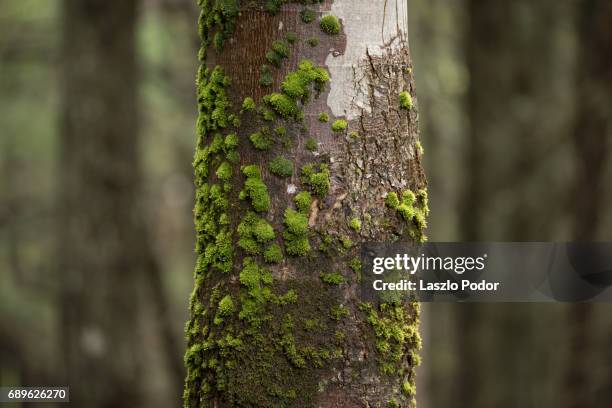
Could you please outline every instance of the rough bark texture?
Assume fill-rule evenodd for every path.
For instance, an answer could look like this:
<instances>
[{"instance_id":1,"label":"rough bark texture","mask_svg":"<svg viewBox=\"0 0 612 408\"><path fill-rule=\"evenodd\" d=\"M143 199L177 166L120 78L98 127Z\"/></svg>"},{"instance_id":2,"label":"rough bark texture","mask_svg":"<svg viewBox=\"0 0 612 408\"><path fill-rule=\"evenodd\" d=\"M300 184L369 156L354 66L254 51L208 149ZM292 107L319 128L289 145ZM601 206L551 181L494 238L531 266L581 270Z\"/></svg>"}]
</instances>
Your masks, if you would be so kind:
<instances>
[{"instance_id":1,"label":"rough bark texture","mask_svg":"<svg viewBox=\"0 0 612 408\"><path fill-rule=\"evenodd\" d=\"M59 255L59 274L62 278L60 304L62 341L66 384L71 386L71 402L78 406L99 407L133 407L142 405L140 371L142 362L137 293L142 281L143 272L150 262L141 214L137 205L140 185L136 99L137 69L135 60L134 27L136 19L136 1L109 2L102 0L66 0L63 7L62 100L59 200L60 225L58 233Z\"/></svg>"},{"instance_id":2,"label":"rough bark texture","mask_svg":"<svg viewBox=\"0 0 612 408\"><path fill-rule=\"evenodd\" d=\"M414 404L414 368L418 362L418 304L369 305L360 301L356 294L360 274L358 244L367 240L424 239L426 208L426 182L420 163L416 101L407 39L406 4L401 0L350 1L338 0L307 5L293 4L271 7L278 2L201 2L200 32L204 43L200 56L205 62L198 75L199 130L195 160L196 190L195 224L198 235L195 286L190 305L192 317L187 326L185 406L309 407L410 406ZM259 85L267 53L288 37L289 56L270 68L271 85ZM413 198L416 216L399 217L400 211L384 204L389 192ZM341 24L337 35L322 31L319 20L327 13L339 17ZM268 166L280 154L291 161L290 170L284 178ZM277 260L261 256L277 243L281 251ZM315 20L307 24L302 17L305 8L315 11ZM288 85L298 77L298 94L306 90L307 97L296 96ZM313 201L295 202L299 192L309 192Z\"/></svg>"}]
</instances>

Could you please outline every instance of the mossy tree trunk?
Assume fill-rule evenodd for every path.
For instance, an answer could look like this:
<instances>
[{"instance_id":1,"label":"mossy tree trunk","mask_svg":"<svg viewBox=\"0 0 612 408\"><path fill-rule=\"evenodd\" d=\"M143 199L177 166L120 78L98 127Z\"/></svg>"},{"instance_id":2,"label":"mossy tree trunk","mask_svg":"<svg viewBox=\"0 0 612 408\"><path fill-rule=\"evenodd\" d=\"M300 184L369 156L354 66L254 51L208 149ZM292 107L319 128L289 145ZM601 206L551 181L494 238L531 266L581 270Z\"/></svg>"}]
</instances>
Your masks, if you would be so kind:
<instances>
[{"instance_id":1,"label":"mossy tree trunk","mask_svg":"<svg viewBox=\"0 0 612 408\"><path fill-rule=\"evenodd\" d=\"M191 318L187 325L188 349L185 356L187 372L184 401L186 407L303 407L414 406L414 379L419 347L418 304L385 304L377 306L362 302L355 296L360 276L358 244L364 241L423 240L428 209L417 124L418 119L407 33L407 2L403 0L268 1L201 0L200 34L202 39L201 66L197 78L199 116L197 145L194 162L196 190L195 224L197 229L195 286L190 302ZM390 192L404 197L402 204L386 198Z\"/></svg>"},{"instance_id":2,"label":"mossy tree trunk","mask_svg":"<svg viewBox=\"0 0 612 408\"><path fill-rule=\"evenodd\" d=\"M150 251L139 202L139 190L141 183L137 110L137 66L135 56L136 1L109 2L104 0L64 0L63 5L62 75L62 105L59 175L58 269L61 278L60 309L60 329L66 375L64 383L70 386L71 402L79 406L96 407L142 407L142 337L139 329L142 279L155 263Z\"/></svg>"}]
</instances>

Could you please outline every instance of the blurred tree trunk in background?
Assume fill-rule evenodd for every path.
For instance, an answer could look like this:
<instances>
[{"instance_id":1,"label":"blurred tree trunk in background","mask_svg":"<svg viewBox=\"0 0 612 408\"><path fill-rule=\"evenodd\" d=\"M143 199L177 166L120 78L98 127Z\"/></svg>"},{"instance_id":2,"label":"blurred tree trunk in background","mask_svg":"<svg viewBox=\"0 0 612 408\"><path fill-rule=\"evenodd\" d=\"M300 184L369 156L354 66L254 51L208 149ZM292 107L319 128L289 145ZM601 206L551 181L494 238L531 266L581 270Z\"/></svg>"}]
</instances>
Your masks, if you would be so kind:
<instances>
[{"instance_id":1,"label":"blurred tree trunk in background","mask_svg":"<svg viewBox=\"0 0 612 408\"><path fill-rule=\"evenodd\" d=\"M152 263L141 209L138 204L141 178L139 163L139 147L137 103L137 67L135 55L135 29L137 1L65 0L63 4L62 83L63 100L59 189L59 271L61 278L61 323L67 383L70 387L72 404L85 407L142 407L143 339L141 333L139 310L142 300L138 295L146 270Z\"/></svg>"},{"instance_id":2,"label":"blurred tree trunk in background","mask_svg":"<svg viewBox=\"0 0 612 408\"><path fill-rule=\"evenodd\" d=\"M324 2L306 1L200 2L203 9L199 26L204 46L200 54L203 64L198 74L198 138L194 163L196 191L195 222L197 231L195 285L190 304L191 318L187 326L185 406L246 407L411 407L415 396L414 375L419 345L417 304L390 303L376 306L363 302L356 293L359 276L358 243L404 238L422 241L426 214L426 181L421 167L416 102L406 24L407 0L337 0ZM418 195L414 203L405 195L418 218L398 219L397 204L385 205L385 196L410 189ZM282 173L274 163L283 155Z\"/></svg>"},{"instance_id":3,"label":"blurred tree trunk in background","mask_svg":"<svg viewBox=\"0 0 612 408\"><path fill-rule=\"evenodd\" d=\"M466 111L469 122L466 162L467 176L464 183L460 229L463 241L524 241L549 239L552 233L551 224L553 210L546 208L546 202L555 196L554 184L548 183L551 187L547 196L542 198L541 185L533 181L551 176L540 169L556 155L545 156L555 144L549 138L563 128L558 106L551 105L563 76L556 72L557 33L562 9L552 0L538 2L526 1L498 2L467 0L466 5L466 61L470 79L466 102ZM534 336L534 309L538 308L540 320L550 314L553 308L527 304L457 305L457 352L459 356L457 394L464 407L511 407L538 404L549 397L540 381L547 377L548 364L536 364L537 360L551 361L552 357L543 353L532 355L535 344L542 336Z\"/></svg>"},{"instance_id":4,"label":"blurred tree trunk in background","mask_svg":"<svg viewBox=\"0 0 612 408\"><path fill-rule=\"evenodd\" d=\"M573 223L573 235L577 241L596 241L604 215L603 211L605 202L604 185L605 167L609 159L610 139L612 135L612 51L612 3L607 0L582 0L577 3L576 20L578 47L575 84L576 110L572 136L576 159L575 190L572 195ZM579 303L569 306L568 320L570 335L570 347L566 378L566 407L571 408L594 406L605 406L610 404L610 394L598 395L592 357L595 353L593 318L594 306L590 303ZM612 373L608 367L606 371L608 391L612 388Z\"/></svg>"}]
</instances>

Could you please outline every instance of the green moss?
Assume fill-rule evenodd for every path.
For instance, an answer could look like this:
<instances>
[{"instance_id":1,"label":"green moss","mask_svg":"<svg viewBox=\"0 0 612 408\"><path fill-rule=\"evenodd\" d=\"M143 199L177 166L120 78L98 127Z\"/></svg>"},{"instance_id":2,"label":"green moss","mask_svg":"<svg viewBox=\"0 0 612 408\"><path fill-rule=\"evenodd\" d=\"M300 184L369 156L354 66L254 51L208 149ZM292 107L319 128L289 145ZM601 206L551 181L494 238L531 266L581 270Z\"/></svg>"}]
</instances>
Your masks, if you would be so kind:
<instances>
[{"instance_id":1,"label":"green moss","mask_svg":"<svg viewBox=\"0 0 612 408\"><path fill-rule=\"evenodd\" d=\"M312 38L308 38L306 42L308 42L306 43L312 47L316 47L319 43L319 39L316 37L310 37Z\"/></svg>"},{"instance_id":2,"label":"green moss","mask_svg":"<svg viewBox=\"0 0 612 408\"><path fill-rule=\"evenodd\" d=\"M345 236L341 236L339 239L343 249L349 249L351 248L353 244L349 237Z\"/></svg>"},{"instance_id":3,"label":"green moss","mask_svg":"<svg viewBox=\"0 0 612 408\"><path fill-rule=\"evenodd\" d=\"M254 111L256 107L255 101L250 97L246 97L243 102L242 107L243 110L246 111Z\"/></svg>"},{"instance_id":4,"label":"green moss","mask_svg":"<svg viewBox=\"0 0 612 408\"><path fill-rule=\"evenodd\" d=\"M326 15L321 18L320 22L320 26L322 30L326 33L331 35L335 35L340 33L341 27L339 19L334 15Z\"/></svg>"},{"instance_id":5,"label":"green moss","mask_svg":"<svg viewBox=\"0 0 612 408\"><path fill-rule=\"evenodd\" d=\"M271 244L264 252L264 260L268 263L277 263L283 260L283 256L281 247L277 244Z\"/></svg>"},{"instance_id":6,"label":"green moss","mask_svg":"<svg viewBox=\"0 0 612 408\"><path fill-rule=\"evenodd\" d=\"M287 42L283 40L277 40L273 42L272 47L272 51L273 51L279 55L280 57L285 58L289 57L290 53L290 51L289 46Z\"/></svg>"},{"instance_id":7,"label":"green moss","mask_svg":"<svg viewBox=\"0 0 612 408\"><path fill-rule=\"evenodd\" d=\"M415 148L419 156L423 156L424 154L424 149L420 141L417 140L415 144Z\"/></svg>"},{"instance_id":8,"label":"green moss","mask_svg":"<svg viewBox=\"0 0 612 408\"><path fill-rule=\"evenodd\" d=\"M306 140L305 144L305 148L308 150L313 152L317 150L318 148L318 143L315 138L310 138Z\"/></svg>"},{"instance_id":9,"label":"green moss","mask_svg":"<svg viewBox=\"0 0 612 408\"><path fill-rule=\"evenodd\" d=\"M348 308L346 306L339 304L341 305L335 305L331 307L330 312L330 317L334 320L340 320L348 316L349 314Z\"/></svg>"},{"instance_id":10,"label":"green moss","mask_svg":"<svg viewBox=\"0 0 612 408\"><path fill-rule=\"evenodd\" d=\"M412 98L410 94L408 92L404 91L400 93L400 107L404 109L410 110L412 108L413 104Z\"/></svg>"},{"instance_id":11,"label":"green moss","mask_svg":"<svg viewBox=\"0 0 612 408\"><path fill-rule=\"evenodd\" d=\"M330 119L328 114L324 112L321 112L319 115L318 120L323 123L325 123L329 122L329 118Z\"/></svg>"},{"instance_id":12,"label":"green moss","mask_svg":"<svg viewBox=\"0 0 612 408\"><path fill-rule=\"evenodd\" d=\"M304 8L304 9L300 11L300 17L303 22L307 24L311 23L312 22L316 19L316 12L313 10L308 8Z\"/></svg>"},{"instance_id":13,"label":"green moss","mask_svg":"<svg viewBox=\"0 0 612 408\"><path fill-rule=\"evenodd\" d=\"M349 132L349 138L352 138L350 139L355 140L359 138L360 136L358 132L356 131L353 131Z\"/></svg>"},{"instance_id":14,"label":"green moss","mask_svg":"<svg viewBox=\"0 0 612 408\"><path fill-rule=\"evenodd\" d=\"M393 192L389 192L391 193L388 193L385 199L385 204L394 209L396 209L399 207L400 203L397 193Z\"/></svg>"},{"instance_id":15,"label":"green moss","mask_svg":"<svg viewBox=\"0 0 612 408\"><path fill-rule=\"evenodd\" d=\"M218 315L223 316L229 316L235 312L235 306L232 297L228 294L221 299L218 304Z\"/></svg>"},{"instance_id":16,"label":"green moss","mask_svg":"<svg viewBox=\"0 0 612 408\"><path fill-rule=\"evenodd\" d=\"M276 118L276 117L273 111L268 109L264 109L266 110L263 110L262 117L264 121L268 121L271 122L275 120Z\"/></svg>"},{"instance_id":17,"label":"green moss","mask_svg":"<svg viewBox=\"0 0 612 408\"><path fill-rule=\"evenodd\" d=\"M283 234L286 250L289 255L296 256L303 256L310 252L311 248L308 237L308 219L306 215L287 207L284 214L284 223L286 228Z\"/></svg>"},{"instance_id":18,"label":"green moss","mask_svg":"<svg viewBox=\"0 0 612 408\"><path fill-rule=\"evenodd\" d=\"M221 180L230 180L232 175L232 168L230 163L226 161L224 161L218 168L216 172L217 177Z\"/></svg>"},{"instance_id":19,"label":"green moss","mask_svg":"<svg viewBox=\"0 0 612 408\"><path fill-rule=\"evenodd\" d=\"M275 238L275 234L272 226L266 221L255 214L255 213L248 211L237 228L239 238L237 245L247 253L251 255L261 254L261 244L267 243Z\"/></svg>"},{"instance_id":20,"label":"green moss","mask_svg":"<svg viewBox=\"0 0 612 408\"><path fill-rule=\"evenodd\" d=\"M296 103L292 98L285 94L278 93L274 93L264 97L264 102L265 102L274 109L274 111L280 115L285 118L298 117L299 109Z\"/></svg>"},{"instance_id":21,"label":"green moss","mask_svg":"<svg viewBox=\"0 0 612 408\"><path fill-rule=\"evenodd\" d=\"M348 125L347 121L340 119L337 120L332 123L331 128L334 133L335 132L340 133L338 132L343 132L347 129Z\"/></svg>"},{"instance_id":22,"label":"green moss","mask_svg":"<svg viewBox=\"0 0 612 408\"><path fill-rule=\"evenodd\" d=\"M319 164L319 172L316 172L314 164L305 164L301 170L301 177L302 183L309 187L314 194L320 197L324 197L328 192L331 185L329 167L325 164Z\"/></svg>"},{"instance_id":23,"label":"green moss","mask_svg":"<svg viewBox=\"0 0 612 408\"><path fill-rule=\"evenodd\" d=\"M255 148L259 150L269 150L273 142L270 131L267 127L263 127L259 132L254 133L249 136L249 139Z\"/></svg>"},{"instance_id":24,"label":"green moss","mask_svg":"<svg viewBox=\"0 0 612 408\"><path fill-rule=\"evenodd\" d=\"M293 32L287 32L285 37L287 41L289 44L293 44L297 41L298 37L297 33Z\"/></svg>"},{"instance_id":25,"label":"green moss","mask_svg":"<svg viewBox=\"0 0 612 408\"><path fill-rule=\"evenodd\" d=\"M321 280L326 283L333 285L339 285L346 282L344 278L340 273L336 272L333 273L321 273L320 276Z\"/></svg>"},{"instance_id":26,"label":"green moss","mask_svg":"<svg viewBox=\"0 0 612 408\"><path fill-rule=\"evenodd\" d=\"M420 349L421 345L421 340L418 331L418 305L415 303L410 304L415 312L414 316L409 315L401 302L395 303L383 303L376 310L370 303L361 303L360 308L366 315L366 321L373 329L375 340L375 347L377 351L378 357L379 368L382 374L391 375L402 375L404 367L404 361L409 352Z\"/></svg>"},{"instance_id":27,"label":"green moss","mask_svg":"<svg viewBox=\"0 0 612 408\"><path fill-rule=\"evenodd\" d=\"M259 82L261 86L268 87L272 85L273 83L273 77L272 72L269 66L267 65L262 65L261 70L260 80Z\"/></svg>"},{"instance_id":28,"label":"green moss","mask_svg":"<svg viewBox=\"0 0 612 408\"><path fill-rule=\"evenodd\" d=\"M361 230L362 224L361 226L361 221L357 218L352 218L349 222L349 227L358 232L359 231Z\"/></svg>"},{"instance_id":29,"label":"green moss","mask_svg":"<svg viewBox=\"0 0 612 408\"><path fill-rule=\"evenodd\" d=\"M286 3L286 0L266 0L265 6L264 7L265 11L273 15L275 15L279 13L283 4Z\"/></svg>"},{"instance_id":30,"label":"green moss","mask_svg":"<svg viewBox=\"0 0 612 408\"><path fill-rule=\"evenodd\" d=\"M395 192L390 192L385 199L385 203L390 207L396 210L400 217L409 223L409 234L412 239L419 242L425 242L427 238L424 232L427 227L427 217L429 214L427 190L421 189L416 194L409 190L403 191L401 202Z\"/></svg>"},{"instance_id":31,"label":"green moss","mask_svg":"<svg viewBox=\"0 0 612 408\"><path fill-rule=\"evenodd\" d=\"M281 85L281 88L285 94L294 99L299 99L304 101L308 100L310 87L314 82L315 88L319 92L324 89L325 83L329 81L329 74L323 68L317 67L309 60L303 60L298 64L298 68L296 71L288 73Z\"/></svg>"},{"instance_id":32,"label":"green moss","mask_svg":"<svg viewBox=\"0 0 612 408\"><path fill-rule=\"evenodd\" d=\"M278 156L272 160L269 164L269 168L270 172L277 175L281 177L288 177L292 176L293 172L293 162L286 158L282 156Z\"/></svg>"},{"instance_id":33,"label":"green moss","mask_svg":"<svg viewBox=\"0 0 612 408\"><path fill-rule=\"evenodd\" d=\"M412 396L416 394L415 390L415 386L411 382L406 380L402 384L402 392L407 396Z\"/></svg>"},{"instance_id":34,"label":"green moss","mask_svg":"<svg viewBox=\"0 0 612 408\"><path fill-rule=\"evenodd\" d=\"M308 214L310 210L310 207L312 202L312 198L310 193L306 191L302 191L295 196L293 200L297 207L298 211L304 214Z\"/></svg>"},{"instance_id":35,"label":"green moss","mask_svg":"<svg viewBox=\"0 0 612 408\"><path fill-rule=\"evenodd\" d=\"M261 171L257 165L249 165L243 167L243 173L247 178L244 184L244 187L240 194L240 198L243 199L250 198L253 208L258 212L268 211L270 204L270 199L267 187L261 178Z\"/></svg>"},{"instance_id":36,"label":"green moss","mask_svg":"<svg viewBox=\"0 0 612 408\"><path fill-rule=\"evenodd\" d=\"M212 44L217 51L221 51L225 41L233 32L235 25L235 20L239 12L238 0L222 0L214 3L210 2L203 2L201 5L201 12L198 21L198 30L202 43L199 55L200 60L204 61L207 47Z\"/></svg>"}]
</instances>

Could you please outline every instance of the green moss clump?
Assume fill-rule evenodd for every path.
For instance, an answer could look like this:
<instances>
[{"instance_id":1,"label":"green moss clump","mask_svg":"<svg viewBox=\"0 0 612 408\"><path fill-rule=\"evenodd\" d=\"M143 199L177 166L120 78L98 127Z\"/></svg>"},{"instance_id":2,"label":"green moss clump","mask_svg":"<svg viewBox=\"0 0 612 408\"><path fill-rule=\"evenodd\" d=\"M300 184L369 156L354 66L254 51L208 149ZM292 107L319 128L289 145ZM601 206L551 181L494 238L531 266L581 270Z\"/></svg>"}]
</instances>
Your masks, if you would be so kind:
<instances>
[{"instance_id":1,"label":"green moss clump","mask_svg":"<svg viewBox=\"0 0 612 408\"><path fill-rule=\"evenodd\" d=\"M318 147L318 143L315 138L310 138L306 140L305 144L305 148L310 151L312 152L317 151Z\"/></svg>"},{"instance_id":2,"label":"green moss clump","mask_svg":"<svg viewBox=\"0 0 612 408\"><path fill-rule=\"evenodd\" d=\"M319 67L315 67L311 60L302 60L298 65L298 69L297 70L286 75L281 87L284 93L294 99L300 99L304 101L308 100L310 85L314 83L315 89L319 92L324 89L325 83L329 81L329 75L325 69Z\"/></svg>"},{"instance_id":3,"label":"green moss clump","mask_svg":"<svg viewBox=\"0 0 612 408\"><path fill-rule=\"evenodd\" d=\"M316 37L311 37L306 40L307 44L311 46L312 47L316 47L319 43L319 39Z\"/></svg>"},{"instance_id":4,"label":"green moss clump","mask_svg":"<svg viewBox=\"0 0 612 408\"><path fill-rule=\"evenodd\" d=\"M406 91L401 91L399 97L400 95L400 104L401 108L409 110L412 108L413 104L412 98L410 94Z\"/></svg>"},{"instance_id":5,"label":"green moss clump","mask_svg":"<svg viewBox=\"0 0 612 408\"><path fill-rule=\"evenodd\" d=\"M415 146L415 148L419 156L423 156L424 154L424 149L420 141L416 141Z\"/></svg>"},{"instance_id":6,"label":"green moss clump","mask_svg":"<svg viewBox=\"0 0 612 408\"><path fill-rule=\"evenodd\" d=\"M283 4L286 3L286 0L266 0L265 6L264 7L265 11L272 15L275 15L279 13Z\"/></svg>"},{"instance_id":7,"label":"green moss clump","mask_svg":"<svg viewBox=\"0 0 612 408\"><path fill-rule=\"evenodd\" d=\"M343 318L347 317L349 314L348 308L346 306L339 304L341 305L335 305L331 307L330 312L330 317L334 320L340 320Z\"/></svg>"},{"instance_id":8,"label":"green moss clump","mask_svg":"<svg viewBox=\"0 0 612 408\"><path fill-rule=\"evenodd\" d=\"M282 156L278 156L272 160L269 164L269 168L270 172L277 175L281 177L289 177L293 175L293 162L286 158Z\"/></svg>"},{"instance_id":9,"label":"green moss clump","mask_svg":"<svg viewBox=\"0 0 612 408\"><path fill-rule=\"evenodd\" d=\"M219 301L218 306L218 314L221 316L229 316L235 312L235 306L232 297L228 294Z\"/></svg>"},{"instance_id":10,"label":"green moss clump","mask_svg":"<svg viewBox=\"0 0 612 408\"><path fill-rule=\"evenodd\" d=\"M412 396L416 394L415 390L415 386L411 382L407 380L402 383L402 393L406 395L407 396Z\"/></svg>"},{"instance_id":11,"label":"green moss clump","mask_svg":"<svg viewBox=\"0 0 612 408\"><path fill-rule=\"evenodd\" d=\"M312 198L310 193L306 191L302 191L295 196L293 200L297 207L298 211L304 214L308 214L310 210L310 207L312 202Z\"/></svg>"},{"instance_id":12,"label":"green moss clump","mask_svg":"<svg viewBox=\"0 0 612 408\"><path fill-rule=\"evenodd\" d=\"M204 2L201 5L201 12L198 21L198 31L202 42L199 54L199 58L202 62L206 56L206 50L209 45L213 45L217 51L221 51L225 41L233 33L235 25L235 20L239 12L239 7L238 0L224 0L219 1L214 4L210 2Z\"/></svg>"},{"instance_id":13,"label":"green moss clump","mask_svg":"<svg viewBox=\"0 0 612 408\"><path fill-rule=\"evenodd\" d=\"M239 313L239 318L244 319L248 321L253 322L261 312L266 303L273 299L273 294L269 286L272 284L273 279L270 271L265 268L261 267L250 258L245 258L243 262L243 267L239 276L240 283L246 287L248 296L243 296L241 300L242 309Z\"/></svg>"},{"instance_id":14,"label":"green moss clump","mask_svg":"<svg viewBox=\"0 0 612 408\"><path fill-rule=\"evenodd\" d=\"M268 263L279 263L283 258L282 250L280 246L277 244L271 244L264 252L264 260Z\"/></svg>"},{"instance_id":15,"label":"green moss clump","mask_svg":"<svg viewBox=\"0 0 612 408\"><path fill-rule=\"evenodd\" d=\"M316 19L316 12L313 10L308 8L304 8L304 9L300 11L300 17L303 22L307 24L311 23L312 22Z\"/></svg>"},{"instance_id":16,"label":"green moss clump","mask_svg":"<svg viewBox=\"0 0 612 408\"><path fill-rule=\"evenodd\" d=\"M334 15L326 15L321 18L320 22L320 26L322 30L326 33L331 35L335 35L340 33L341 27L339 19Z\"/></svg>"},{"instance_id":17,"label":"green moss clump","mask_svg":"<svg viewBox=\"0 0 612 408\"><path fill-rule=\"evenodd\" d=\"M305 214L296 211L290 208L286 208L284 215L284 222L286 229L283 234L286 250L289 255L296 256L303 256L310 252L311 248L308 237L308 219Z\"/></svg>"},{"instance_id":18,"label":"green moss clump","mask_svg":"<svg viewBox=\"0 0 612 408\"><path fill-rule=\"evenodd\" d=\"M361 282L362 278L362 264L359 258L354 258L350 260L348 264L349 266L357 276L357 282Z\"/></svg>"},{"instance_id":19,"label":"green moss clump","mask_svg":"<svg viewBox=\"0 0 612 408\"><path fill-rule=\"evenodd\" d=\"M272 45L272 50L266 53L266 58L272 65L276 67L280 67L282 60L288 58L290 54L289 46L287 42L283 40L275 40Z\"/></svg>"},{"instance_id":20,"label":"green moss clump","mask_svg":"<svg viewBox=\"0 0 612 408\"><path fill-rule=\"evenodd\" d=\"M273 228L268 222L258 216L254 213L249 211L238 226L237 230L239 238L237 244L241 248L250 255L261 254L261 245L274 239L275 235Z\"/></svg>"},{"instance_id":21,"label":"green moss clump","mask_svg":"<svg viewBox=\"0 0 612 408\"><path fill-rule=\"evenodd\" d=\"M323 123L325 123L329 122L329 118L330 119L328 114L324 112L321 112L319 115L318 120Z\"/></svg>"},{"instance_id":22,"label":"green moss clump","mask_svg":"<svg viewBox=\"0 0 612 408\"><path fill-rule=\"evenodd\" d=\"M297 33L293 32L287 32L286 36L285 37L287 41L289 44L293 44L297 41L298 37Z\"/></svg>"},{"instance_id":23,"label":"green moss clump","mask_svg":"<svg viewBox=\"0 0 612 408\"><path fill-rule=\"evenodd\" d=\"M352 131L350 132L349 133L349 138L353 140L355 140L359 138L360 136L358 132L356 131Z\"/></svg>"},{"instance_id":24,"label":"green moss clump","mask_svg":"<svg viewBox=\"0 0 612 408\"><path fill-rule=\"evenodd\" d=\"M339 285L346 282L344 278L340 273L336 272L333 273L321 273L320 276L321 280L326 283L333 285Z\"/></svg>"},{"instance_id":25,"label":"green moss clump","mask_svg":"<svg viewBox=\"0 0 612 408\"><path fill-rule=\"evenodd\" d=\"M352 218L349 222L349 227L358 232L360 231L362 226L361 221L357 218Z\"/></svg>"},{"instance_id":26,"label":"green moss clump","mask_svg":"<svg viewBox=\"0 0 612 408\"><path fill-rule=\"evenodd\" d=\"M290 53L290 51L289 46L287 42L282 40L275 40L272 45L272 50L276 53L283 58L285 58L289 57Z\"/></svg>"},{"instance_id":27,"label":"green moss clump","mask_svg":"<svg viewBox=\"0 0 612 408\"><path fill-rule=\"evenodd\" d=\"M227 181L231 179L232 173L232 168L230 163L226 161L224 161L218 168L216 172L217 177L221 180Z\"/></svg>"},{"instance_id":28,"label":"green moss clump","mask_svg":"<svg viewBox=\"0 0 612 408\"><path fill-rule=\"evenodd\" d=\"M377 310L370 303L363 303L359 306L360 310L366 314L366 321L373 328L375 339L375 347L378 353L379 368L382 374L390 375L401 374L403 369L404 360L410 351L419 350L421 346L421 340L418 331L418 304L414 303L411 305L416 311L414 316L409 315L400 301L393 303L382 303Z\"/></svg>"},{"instance_id":29,"label":"green moss clump","mask_svg":"<svg viewBox=\"0 0 612 408\"><path fill-rule=\"evenodd\" d=\"M427 190L421 189L416 194L409 190L403 191L401 201L396 192L390 192L385 199L385 203L394 210L406 221L410 223L410 227L409 234L411 238L419 242L425 242L427 238L424 232L427 227L427 217L429 214Z\"/></svg>"},{"instance_id":30,"label":"green moss clump","mask_svg":"<svg viewBox=\"0 0 612 408\"><path fill-rule=\"evenodd\" d=\"M269 150L273 142L270 131L267 127L263 127L259 132L254 133L249 136L249 139L255 148L259 150Z\"/></svg>"},{"instance_id":31,"label":"green moss clump","mask_svg":"<svg viewBox=\"0 0 612 408\"><path fill-rule=\"evenodd\" d=\"M347 121L342 119L339 119L335 121L334 122L331 126L332 131L335 132L340 133L338 132L343 132L347 129L348 125Z\"/></svg>"},{"instance_id":32,"label":"green moss clump","mask_svg":"<svg viewBox=\"0 0 612 408\"><path fill-rule=\"evenodd\" d=\"M268 211L270 204L270 199L267 187L261 178L261 171L257 165L248 165L243 167L243 173L247 178L244 184L244 188L240 193L240 199L250 198L253 208L258 212Z\"/></svg>"},{"instance_id":33,"label":"green moss clump","mask_svg":"<svg viewBox=\"0 0 612 408\"><path fill-rule=\"evenodd\" d=\"M314 164L305 164L301 170L301 177L302 183L309 187L314 194L320 197L324 197L328 192L331 185L329 167L325 164L319 164L319 172L316 172Z\"/></svg>"},{"instance_id":34,"label":"green moss clump","mask_svg":"<svg viewBox=\"0 0 612 408\"><path fill-rule=\"evenodd\" d=\"M394 209L397 209L400 204L399 197L398 199L397 193L393 192L389 192L391 193L388 193L385 199L385 204Z\"/></svg>"},{"instance_id":35,"label":"green moss clump","mask_svg":"<svg viewBox=\"0 0 612 408\"><path fill-rule=\"evenodd\" d=\"M242 107L243 110L246 111L254 111L256 107L255 101L250 97L246 97L243 102Z\"/></svg>"},{"instance_id":36,"label":"green moss clump","mask_svg":"<svg viewBox=\"0 0 612 408\"><path fill-rule=\"evenodd\" d=\"M274 111L280 115L285 118L297 117L297 116L300 111L295 101L289 96L285 94L278 93L274 93L264 97L264 102L265 102L274 109Z\"/></svg>"},{"instance_id":37,"label":"green moss clump","mask_svg":"<svg viewBox=\"0 0 612 408\"><path fill-rule=\"evenodd\" d=\"M269 66L267 65L262 65L261 69L261 73L259 82L261 86L268 87L272 85L273 83L273 79L272 72Z\"/></svg>"}]
</instances>

